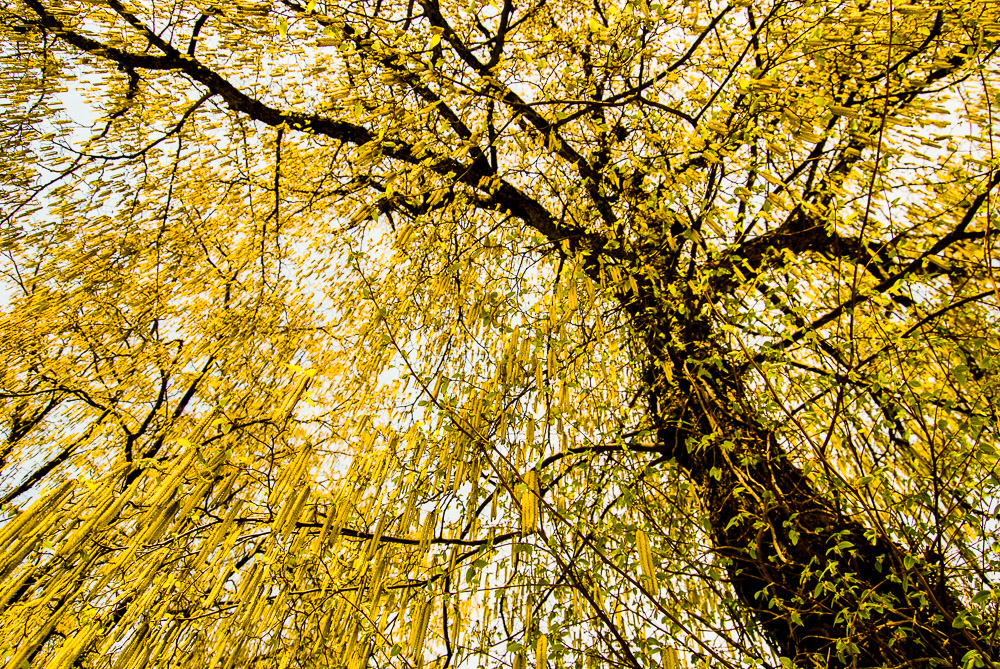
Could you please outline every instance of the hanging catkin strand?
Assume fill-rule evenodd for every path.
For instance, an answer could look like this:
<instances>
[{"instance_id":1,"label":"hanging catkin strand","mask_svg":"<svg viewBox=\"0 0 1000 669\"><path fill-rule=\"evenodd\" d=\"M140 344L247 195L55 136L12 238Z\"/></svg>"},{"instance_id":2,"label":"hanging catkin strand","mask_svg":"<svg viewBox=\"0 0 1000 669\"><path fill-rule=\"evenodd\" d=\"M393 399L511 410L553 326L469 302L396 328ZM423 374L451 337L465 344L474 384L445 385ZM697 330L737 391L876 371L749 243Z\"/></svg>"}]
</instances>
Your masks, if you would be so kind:
<instances>
[{"instance_id":1,"label":"hanging catkin strand","mask_svg":"<svg viewBox=\"0 0 1000 669\"><path fill-rule=\"evenodd\" d=\"M413 615L411 623L411 632L409 640L409 645L412 654L419 663L422 659L423 653L423 645L429 623L433 603L433 599L427 599L416 606Z\"/></svg>"},{"instance_id":2,"label":"hanging catkin strand","mask_svg":"<svg viewBox=\"0 0 1000 669\"><path fill-rule=\"evenodd\" d=\"M311 487L307 485L302 488L295 497L289 497L274 524L274 526L280 538L284 539L299 520L299 517L311 491Z\"/></svg>"},{"instance_id":3,"label":"hanging catkin strand","mask_svg":"<svg viewBox=\"0 0 1000 669\"><path fill-rule=\"evenodd\" d=\"M547 665L547 658L548 642L547 635L541 634L538 638L536 646L536 665L535 669L546 669Z\"/></svg>"},{"instance_id":4,"label":"hanging catkin strand","mask_svg":"<svg viewBox=\"0 0 1000 669\"><path fill-rule=\"evenodd\" d=\"M537 527L539 518L539 501L540 493L537 472L534 470L530 470L524 475L525 488L521 495L521 533L524 535L532 534L537 531Z\"/></svg>"},{"instance_id":5,"label":"hanging catkin strand","mask_svg":"<svg viewBox=\"0 0 1000 669\"><path fill-rule=\"evenodd\" d=\"M296 405L307 388L310 381L311 376L303 373L291 392L273 415L273 420L280 426L289 420Z\"/></svg>"},{"instance_id":6,"label":"hanging catkin strand","mask_svg":"<svg viewBox=\"0 0 1000 669\"><path fill-rule=\"evenodd\" d=\"M205 433L209 427L217 414L217 409L213 407L202 418L188 436L188 440L194 444L200 444Z\"/></svg>"},{"instance_id":7,"label":"hanging catkin strand","mask_svg":"<svg viewBox=\"0 0 1000 669\"><path fill-rule=\"evenodd\" d=\"M4 547L13 541L24 538L31 533L47 514L58 508L76 485L76 480L72 479L63 483L56 489L42 496L13 520L8 522L0 531L0 547Z\"/></svg>"},{"instance_id":8,"label":"hanging catkin strand","mask_svg":"<svg viewBox=\"0 0 1000 669\"><path fill-rule=\"evenodd\" d=\"M636 544L640 566L643 575L650 589L655 589L656 585L656 568L647 534L641 529L636 530Z\"/></svg>"},{"instance_id":9,"label":"hanging catkin strand","mask_svg":"<svg viewBox=\"0 0 1000 669\"><path fill-rule=\"evenodd\" d=\"M426 553L433 538L436 525L437 514L436 510L431 510L425 518L420 539L419 550L422 553Z\"/></svg>"},{"instance_id":10,"label":"hanging catkin strand","mask_svg":"<svg viewBox=\"0 0 1000 669\"><path fill-rule=\"evenodd\" d=\"M672 647L667 646L662 650L663 665L664 669L679 669L679 658L677 650Z\"/></svg>"}]
</instances>

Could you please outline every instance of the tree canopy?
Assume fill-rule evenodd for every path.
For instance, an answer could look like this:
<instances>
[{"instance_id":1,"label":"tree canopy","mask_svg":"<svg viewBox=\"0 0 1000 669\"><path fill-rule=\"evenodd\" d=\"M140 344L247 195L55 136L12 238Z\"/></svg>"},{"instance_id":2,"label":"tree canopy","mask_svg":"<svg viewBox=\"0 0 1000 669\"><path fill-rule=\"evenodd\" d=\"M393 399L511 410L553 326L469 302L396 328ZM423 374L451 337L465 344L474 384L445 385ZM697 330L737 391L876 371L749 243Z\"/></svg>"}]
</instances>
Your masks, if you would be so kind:
<instances>
[{"instance_id":1,"label":"tree canopy","mask_svg":"<svg viewBox=\"0 0 1000 669\"><path fill-rule=\"evenodd\" d=\"M1000 553L997 526L1000 308L995 111L1000 104L1000 3L964 1L903 5L890 0L490 0L239 1L7 0L0 4L0 273L0 406L0 654L6 667L418 668L483 667L994 667L1000 660Z\"/></svg>"}]
</instances>

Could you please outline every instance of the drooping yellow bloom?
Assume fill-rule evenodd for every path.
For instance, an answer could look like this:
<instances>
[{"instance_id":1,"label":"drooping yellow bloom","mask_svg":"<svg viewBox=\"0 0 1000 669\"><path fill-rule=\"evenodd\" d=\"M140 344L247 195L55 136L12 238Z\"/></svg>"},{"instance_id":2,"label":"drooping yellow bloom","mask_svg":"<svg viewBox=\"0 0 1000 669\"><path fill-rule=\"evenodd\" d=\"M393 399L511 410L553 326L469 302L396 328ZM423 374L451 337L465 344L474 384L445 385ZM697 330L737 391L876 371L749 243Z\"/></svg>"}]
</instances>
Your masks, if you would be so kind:
<instances>
[{"instance_id":1,"label":"drooping yellow bloom","mask_svg":"<svg viewBox=\"0 0 1000 669\"><path fill-rule=\"evenodd\" d=\"M536 665L535 669L546 669L547 665L548 640L547 635L543 634L538 637L536 645Z\"/></svg>"},{"instance_id":2,"label":"drooping yellow bloom","mask_svg":"<svg viewBox=\"0 0 1000 669\"><path fill-rule=\"evenodd\" d=\"M648 537L642 529L636 529L636 544L640 566L648 588L656 590L656 566L651 549Z\"/></svg>"}]
</instances>

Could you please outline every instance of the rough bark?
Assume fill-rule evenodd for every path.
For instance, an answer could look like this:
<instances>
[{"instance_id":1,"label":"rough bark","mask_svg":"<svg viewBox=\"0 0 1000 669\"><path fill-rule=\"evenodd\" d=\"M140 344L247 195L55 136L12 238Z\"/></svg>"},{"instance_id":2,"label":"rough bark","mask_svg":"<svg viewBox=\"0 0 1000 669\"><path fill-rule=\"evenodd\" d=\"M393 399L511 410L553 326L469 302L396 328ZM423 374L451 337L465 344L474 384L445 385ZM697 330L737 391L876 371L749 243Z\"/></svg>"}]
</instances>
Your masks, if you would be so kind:
<instances>
[{"instance_id":1,"label":"rough bark","mask_svg":"<svg viewBox=\"0 0 1000 669\"><path fill-rule=\"evenodd\" d=\"M954 627L955 617L964 607L923 556L910 555L882 532L838 511L753 416L735 414L704 382L688 378L682 385L684 401L673 405L674 413L660 420L681 427L668 447L689 476L697 483L710 514L712 540L718 555L723 559L732 589L782 655L801 667L960 667L970 650L978 652L987 666L997 658L997 648L977 637L974 630Z\"/></svg>"}]
</instances>

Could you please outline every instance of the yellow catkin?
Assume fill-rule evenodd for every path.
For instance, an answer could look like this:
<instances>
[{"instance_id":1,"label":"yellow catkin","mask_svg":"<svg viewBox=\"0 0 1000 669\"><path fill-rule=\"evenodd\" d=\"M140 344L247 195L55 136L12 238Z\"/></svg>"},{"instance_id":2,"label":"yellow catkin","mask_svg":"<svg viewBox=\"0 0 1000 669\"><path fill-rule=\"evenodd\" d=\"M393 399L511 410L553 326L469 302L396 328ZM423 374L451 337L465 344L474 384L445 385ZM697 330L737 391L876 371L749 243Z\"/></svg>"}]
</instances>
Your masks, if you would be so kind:
<instances>
[{"instance_id":1,"label":"yellow catkin","mask_svg":"<svg viewBox=\"0 0 1000 669\"><path fill-rule=\"evenodd\" d=\"M220 545L227 533L234 524L236 516L242 507L243 500L237 500L230 505L229 510L221 523L217 526L209 537L202 546L192 563L192 570L199 570L209 555Z\"/></svg>"},{"instance_id":2,"label":"yellow catkin","mask_svg":"<svg viewBox=\"0 0 1000 669\"><path fill-rule=\"evenodd\" d=\"M386 590L384 582L380 591L384 598L381 602L381 612L377 622L376 629L381 630L387 630L389 616L395 613L395 601L393 592Z\"/></svg>"},{"instance_id":3,"label":"yellow catkin","mask_svg":"<svg viewBox=\"0 0 1000 669\"><path fill-rule=\"evenodd\" d=\"M73 554L85 538L89 536L93 529L98 526L109 508L115 506L110 489L95 495L94 501L94 512L90 517L80 528L73 532L57 551L56 556L65 557Z\"/></svg>"},{"instance_id":4,"label":"yellow catkin","mask_svg":"<svg viewBox=\"0 0 1000 669\"><path fill-rule=\"evenodd\" d=\"M370 649L366 646L364 646L355 653L349 665L349 669L362 669L368 665L370 654Z\"/></svg>"},{"instance_id":5,"label":"yellow catkin","mask_svg":"<svg viewBox=\"0 0 1000 669\"><path fill-rule=\"evenodd\" d=\"M142 641L146 632L146 625L145 623L133 632L132 638L124 649L113 662L112 669L124 669L136 655L142 646ZM100 655L105 656L110 656L110 651L113 643L106 641L104 646L100 649Z\"/></svg>"},{"instance_id":6,"label":"yellow catkin","mask_svg":"<svg viewBox=\"0 0 1000 669\"><path fill-rule=\"evenodd\" d=\"M14 655L5 666L13 668L28 665L28 658L34 654L43 641L47 639L57 623L67 612L74 597L70 595L64 599L62 605L50 614L48 620L30 637L26 643L21 643ZM73 572L78 575L81 570L77 569ZM49 597L43 601L49 601Z\"/></svg>"},{"instance_id":7,"label":"yellow catkin","mask_svg":"<svg viewBox=\"0 0 1000 669\"><path fill-rule=\"evenodd\" d=\"M145 544L156 543L172 522L178 510L179 504L177 501L173 501L163 509L148 523L146 531L141 534L137 540L132 539L132 545L137 546Z\"/></svg>"},{"instance_id":8,"label":"yellow catkin","mask_svg":"<svg viewBox=\"0 0 1000 669\"><path fill-rule=\"evenodd\" d=\"M226 500L230 499L230 494L234 485L241 479L241 473L228 465L228 463L225 463L220 466L216 467L213 471L225 477L220 485L214 491L212 498L214 504L218 504Z\"/></svg>"},{"instance_id":9,"label":"yellow catkin","mask_svg":"<svg viewBox=\"0 0 1000 669\"><path fill-rule=\"evenodd\" d=\"M669 647L664 647L662 652L663 664L663 669L679 669L679 658L676 649Z\"/></svg>"},{"instance_id":10,"label":"yellow catkin","mask_svg":"<svg viewBox=\"0 0 1000 669\"><path fill-rule=\"evenodd\" d=\"M478 497L480 490L479 476L478 469L470 474L472 487L467 499L467 505L465 515L464 513L462 524L470 528L470 533L474 535L477 529L478 521L479 520L477 511ZM476 536L469 536L474 540Z\"/></svg>"},{"instance_id":11,"label":"yellow catkin","mask_svg":"<svg viewBox=\"0 0 1000 669\"><path fill-rule=\"evenodd\" d=\"M151 525L131 540L131 544L127 550L122 552L113 560L107 564L96 581L91 586L88 597L92 597L102 589L114 576L119 570L126 571L134 564L134 557L138 549L148 541L154 541L157 536L156 532L164 530L172 514L168 514L163 517L157 525ZM154 576L158 568L160 561L156 561L147 574L147 582ZM175 502L170 508L176 508ZM161 559L165 558L166 554L162 554Z\"/></svg>"},{"instance_id":12,"label":"yellow catkin","mask_svg":"<svg viewBox=\"0 0 1000 669\"><path fill-rule=\"evenodd\" d=\"M131 660L128 664L118 665L116 664L114 669L145 669L149 668L148 659L154 647L149 643L140 643L137 649L138 652L134 654ZM147 640L143 639L144 642Z\"/></svg>"},{"instance_id":13,"label":"yellow catkin","mask_svg":"<svg viewBox=\"0 0 1000 669\"><path fill-rule=\"evenodd\" d=\"M437 515L436 510L431 510L426 516L421 535L419 549L420 553L425 553L429 547L434 534Z\"/></svg>"},{"instance_id":14,"label":"yellow catkin","mask_svg":"<svg viewBox=\"0 0 1000 669\"><path fill-rule=\"evenodd\" d=\"M357 634L358 622L356 619L352 619L347 628L344 634L340 635L342 639L346 639L341 654L344 657L351 657L355 654L355 650L357 645Z\"/></svg>"},{"instance_id":15,"label":"yellow catkin","mask_svg":"<svg viewBox=\"0 0 1000 669\"><path fill-rule=\"evenodd\" d=\"M42 537L33 535L30 539L19 546L16 552L12 552L7 558L0 560L0 581L4 580L14 572L17 568L34 549Z\"/></svg>"},{"instance_id":16,"label":"yellow catkin","mask_svg":"<svg viewBox=\"0 0 1000 669\"><path fill-rule=\"evenodd\" d=\"M314 555L318 555L321 549L325 544L336 515L333 510L334 509L328 507L327 510L323 525L320 532L315 538L310 549L310 554Z\"/></svg>"},{"instance_id":17,"label":"yellow catkin","mask_svg":"<svg viewBox=\"0 0 1000 669\"><path fill-rule=\"evenodd\" d=\"M455 469L452 490L452 494L457 495L460 487L463 482L465 473L465 463L463 460L459 460Z\"/></svg>"},{"instance_id":18,"label":"yellow catkin","mask_svg":"<svg viewBox=\"0 0 1000 669\"><path fill-rule=\"evenodd\" d=\"M57 508L65 498L72 491L76 484L76 479L65 482L55 490L50 492L39 499L20 514L12 521L7 523L0 532L0 548L13 541L29 536L47 514Z\"/></svg>"},{"instance_id":19,"label":"yellow catkin","mask_svg":"<svg viewBox=\"0 0 1000 669\"><path fill-rule=\"evenodd\" d=\"M381 513L378 518L371 538L367 544L366 549L363 555L366 562L371 560L374 556L378 548L383 536L387 513Z\"/></svg>"},{"instance_id":20,"label":"yellow catkin","mask_svg":"<svg viewBox=\"0 0 1000 669\"><path fill-rule=\"evenodd\" d=\"M263 608L269 601L267 597L260 593L262 577L254 586L253 590L248 592L248 606L245 607L245 612L239 620L238 625L242 630L253 631L256 627L256 623L261 620L261 612ZM262 569L261 574L263 575L266 570ZM265 592L270 589L267 585Z\"/></svg>"},{"instance_id":21,"label":"yellow catkin","mask_svg":"<svg viewBox=\"0 0 1000 669\"><path fill-rule=\"evenodd\" d=\"M273 420L280 425L284 423L290 418L295 407L301 398L309 383L310 379L308 375L303 374L300 378L291 392L273 415Z\"/></svg>"},{"instance_id":22,"label":"yellow catkin","mask_svg":"<svg viewBox=\"0 0 1000 669\"><path fill-rule=\"evenodd\" d=\"M537 474L534 470L529 470L524 477L526 487L521 496L521 531L523 535L531 534L537 531L539 511L539 486Z\"/></svg>"},{"instance_id":23,"label":"yellow catkin","mask_svg":"<svg viewBox=\"0 0 1000 669\"><path fill-rule=\"evenodd\" d=\"M538 637L536 648L536 669L546 669L547 665L547 658L548 642L547 635L543 634Z\"/></svg>"},{"instance_id":24,"label":"yellow catkin","mask_svg":"<svg viewBox=\"0 0 1000 669\"><path fill-rule=\"evenodd\" d=\"M412 523L417 493L417 489L414 487L409 491L403 513L400 522L399 533L405 536L409 531L410 524ZM410 486L414 485L412 480L408 475L406 485Z\"/></svg>"},{"instance_id":25,"label":"yellow catkin","mask_svg":"<svg viewBox=\"0 0 1000 669\"><path fill-rule=\"evenodd\" d=\"M231 567L223 571L218 577L212 589L205 599L202 605L202 609L206 610L212 607L219 596L224 586L232 574Z\"/></svg>"},{"instance_id":26,"label":"yellow catkin","mask_svg":"<svg viewBox=\"0 0 1000 669\"><path fill-rule=\"evenodd\" d=\"M193 447L189 447L186 453L178 459L176 459L169 471L169 475L163 480L156 495L148 504L155 509L161 506L173 496L180 481L197 454L197 449Z\"/></svg>"},{"instance_id":27,"label":"yellow catkin","mask_svg":"<svg viewBox=\"0 0 1000 669\"><path fill-rule=\"evenodd\" d=\"M181 520L186 519L195 506L203 500L212 486L212 481L206 481L201 485L192 493L185 496L184 503L180 510L179 517Z\"/></svg>"},{"instance_id":28,"label":"yellow catkin","mask_svg":"<svg viewBox=\"0 0 1000 669\"><path fill-rule=\"evenodd\" d=\"M166 632L161 632L159 641L156 646L149 655L146 661L145 667L155 667L158 660L168 646L175 641L183 628L180 624L166 627Z\"/></svg>"},{"instance_id":29,"label":"yellow catkin","mask_svg":"<svg viewBox=\"0 0 1000 669\"><path fill-rule=\"evenodd\" d=\"M385 573L386 561L384 555L384 551L379 551L379 557L375 560L370 581L369 592L369 598L372 603L371 610L374 612L377 607L383 592L383 578Z\"/></svg>"},{"instance_id":30,"label":"yellow catkin","mask_svg":"<svg viewBox=\"0 0 1000 669\"><path fill-rule=\"evenodd\" d=\"M655 575L656 571L655 563L648 538L646 534L641 528L636 531L636 544L641 570L650 588L655 587L656 583Z\"/></svg>"},{"instance_id":31,"label":"yellow catkin","mask_svg":"<svg viewBox=\"0 0 1000 669\"><path fill-rule=\"evenodd\" d=\"M30 569L26 569L17 579L7 585L6 589L0 591L0 611L4 611L12 599L17 595L21 588L34 574L34 570Z\"/></svg>"},{"instance_id":32,"label":"yellow catkin","mask_svg":"<svg viewBox=\"0 0 1000 669\"><path fill-rule=\"evenodd\" d=\"M461 637L463 630L463 615L460 607L456 606L453 616L454 621L453 626L453 631L452 636L454 645L460 646L461 642Z\"/></svg>"},{"instance_id":33,"label":"yellow catkin","mask_svg":"<svg viewBox=\"0 0 1000 669\"><path fill-rule=\"evenodd\" d=\"M312 652L315 655L319 648L326 645L335 615L335 611L331 609L325 614L319 622L318 630Z\"/></svg>"},{"instance_id":34,"label":"yellow catkin","mask_svg":"<svg viewBox=\"0 0 1000 669\"><path fill-rule=\"evenodd\" d=\"M286 669L289 665L292 658L293 652L286 652L282 654L278 669Z\"/></svg>"},{"instance_id":35,"label":"yellow catkin","mask_svg":"<svg viewBox=\"0 0 1000 669\"><path fill-rule=\"evenodd\" d=\"M55 658L46 665L48 669L68 669L76 660L86 647L94 638L97 634L99 630L96 625L88 625L65 643Z\"/></svg>"},{"instance_id":36,"label":"yellow catkin","mask_svg":"<svg viewBox=\"0 0 1000 669\"><path fill-rule=\"evenodd\" d=\"M287 495L287 492L296 486L300 480L302 472L306 468L310 454L310 450L308 448L301 451L290 464L286 466L283 471L278 477L272 490L268 498L268 504L273 507L283 498Z\"/></svg>"},{"instance_id":37,"label":"yellow catkin","mask_svg":"<svg viewBox=\"0 0 1000 669\"><path fill-rule=\"evenodd\" d=\"M283 540L286 537L292 528L294 528L297 522L310 493L310 486L307 485L302 488L295 497L288 500L284 506L275 523L275 528Z\"/></svg>"},{"instance_id":38,"label":"yellow catkin","mask_svg":"<svg viewBox=\"0 0 1000 669\"><path fill-rule=\"evenodd\" d=\"M143 477L139 476L100 516L95 525L101 527L108 523L114 522L121 510L132 498L139 490L140 485ZM153 512L157 509L153 508L149 513Z\"/></svg>"},{"instance_id":39,"label":"yellow catkin","mask_svg":"<svg viewBox=\"0 0 1000 669\"><path fill-rule=\"evenodd\" d=\"M422 658L423 652L423 646L431 615L433 604L432 600L428 600L423 602L415 609L411 623L411 632L409 640L409 645L411 652L415 658Z\"/></svg>"},{"instance_id":40,"label":"yellow catkin","mask_svg":"<svg viewBox=\"0 0 1000 669\"><path fill-rule=\"evenodd\" d=\"M200 444L203 436L210 426L216 415L216 409L212 408L209 412L207 412L197 424L188 437L190 442L196 444Z\"/></svg>"},{"instance_id":41,"label":"yellow catkin","mask_svg":"<svg viewBox=\"0 0 1000 669\"><path fill-rule=\"evenodd\" d=\"M103 644L99 649L99 656L109 655L112 648L133 628L133 624L143 615L148 613L156 600L162 597L164 581L169 579L160 578L156 580L154 587L149 587L154 581L154 576L147 577L139 587L134 588L133 592L142 592L129 606L125 614L118 623L104 638ZM162 567L163 558L152 563L156 571ZM171 574L171 578L175 578L175 574Z\"/></svg>"},{"instance_id":42,"label":"yellow catkin","mask_svg":"<svg viewBox=\"0 0 1000 669\"><path fill-rule=\"evenodd\" d=\"M214 669L218 664L224 652L228 649L231 639L226 634L220 634L217 638L215 649L211 660L208 665L208 669Z\"/></svg>"},{"instance_id":43,"label":"yellow catkin","mask_svg":"<svg viewBox=\"0 0 1000 669\"><path fill-rule=\"evenodd\" d=\"M399 595L396 605L396 617L397 621L403 620L409 605L412 593L408 588L401 591L397 591Z\"/></svg>"},{"instance_id":44,"label":"yellow catkin","mask_svg":"<svg viewBox=\"0 0 1000 669\"><path fill-rule=\"evenodd\" d=\"M423 450L426 444L426 440L422 436L418 428L414 426L406 433L405 438L407 443L406 448L407 452L412 452L413 463L420 462L423 455Z\"/></svg>"},{"instance_id":45,"label":"yellow catkin","mask_svg":"<svg viewBox=\"0 0 1000 669\"><path fill-rule=\"evenodd\" d=\"M347 494L342 493L342 500L339 504L336 520L332 526L329 542L335 543L349 515L350 511L354 506L361 491L358 486L353 486Z\"/></svg>"},{"instance_id":46,"label":"yellow catkin","mask_svg":"<svg viewBox=\"0 0 1000 669\"><path fill-rule=\"evenodd\" d=\"M266 560L257 559L253 563L249 571L242 580L233 599L241 602L241 607L245 607L246 603L252 599L257 589L267 570L265 564Z\"/></svg>"}]
</instances>

